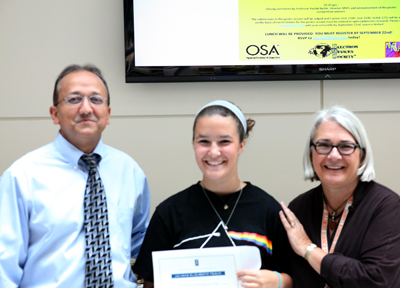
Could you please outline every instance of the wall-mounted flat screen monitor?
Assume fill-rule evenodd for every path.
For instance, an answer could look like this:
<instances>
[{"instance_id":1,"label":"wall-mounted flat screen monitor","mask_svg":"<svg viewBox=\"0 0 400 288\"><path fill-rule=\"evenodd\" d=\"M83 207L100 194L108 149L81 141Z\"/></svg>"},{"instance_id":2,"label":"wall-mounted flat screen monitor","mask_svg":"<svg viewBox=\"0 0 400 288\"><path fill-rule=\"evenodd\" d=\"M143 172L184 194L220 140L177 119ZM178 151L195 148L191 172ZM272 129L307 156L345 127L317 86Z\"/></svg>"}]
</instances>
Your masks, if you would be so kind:
<instances>
[{"instance_id":1,"label":"wall-mounted flat screen monitor","mask_svg":"<svg viewBox=\"0 0 400 288\"><path fill-rule=\"evenodd\" d=\"M250 0L124 0L125 58L126 82L236 81L265 80L282 80L396 78L400 78L400 0L342 0L326 1L270 0L266 1Z\"/></svg>"}]
</instances>

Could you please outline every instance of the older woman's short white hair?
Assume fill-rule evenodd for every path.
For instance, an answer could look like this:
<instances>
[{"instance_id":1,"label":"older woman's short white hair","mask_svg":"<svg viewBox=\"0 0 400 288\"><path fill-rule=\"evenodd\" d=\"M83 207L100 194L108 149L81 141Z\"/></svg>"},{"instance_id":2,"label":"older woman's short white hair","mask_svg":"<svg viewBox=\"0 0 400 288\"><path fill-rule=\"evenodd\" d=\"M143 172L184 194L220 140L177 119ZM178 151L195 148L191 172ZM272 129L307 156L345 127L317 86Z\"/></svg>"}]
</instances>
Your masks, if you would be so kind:
<instances>
[{"instance_id":1,"label":"older woman's short white hair","mask_svg":"<svg viewBox=\"0 0 400 288\"><path fill-rule=\"evenodd\" d=\"M360 120L350 111L342 107L336 106L317 112L310 134L309 138L307 141L303 158L304 174L304 179L313 181L319 179L314 170L312 164L312 143L313 143L315 134L320 124L324 122L331 121L338 123L344 128L353 136L360 148L361 165L357 172L362 182L368 182L375 178L375 174L373 162L373 156L370 143L369 141L364 127Z\"/></svg>"}]
</instances>

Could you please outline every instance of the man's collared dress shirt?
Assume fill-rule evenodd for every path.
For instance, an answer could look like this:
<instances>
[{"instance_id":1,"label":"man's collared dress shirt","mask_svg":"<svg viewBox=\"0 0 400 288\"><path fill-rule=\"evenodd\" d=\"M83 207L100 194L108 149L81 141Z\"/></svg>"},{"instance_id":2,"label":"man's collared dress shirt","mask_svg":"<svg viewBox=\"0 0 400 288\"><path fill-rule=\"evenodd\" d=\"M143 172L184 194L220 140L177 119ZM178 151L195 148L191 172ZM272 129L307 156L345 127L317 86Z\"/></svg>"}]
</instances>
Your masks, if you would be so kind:
<instances>
[{"instance_id":1,"label":"man's collared dress shirt","mask_svg":"<svg viewBox=\"0 0 400 288\"><path fill-rule=\"evenodd\" d=\"M0 288L15 287L49 287L83 288L85 276L85 242L83 202L88 170L80 158L83 153L69 142L59 133L55 141L24 156L15 162L0 178ZM130 267L130 258L136 258L148 225L150 194L147 180L145 174L135 161L125 153L104 144L100 141L93 153L98 153L101 157L98 169L105 188L107 200L113 272L115 287L136 287L135 279Z\"/></svg>"}]
</instances>

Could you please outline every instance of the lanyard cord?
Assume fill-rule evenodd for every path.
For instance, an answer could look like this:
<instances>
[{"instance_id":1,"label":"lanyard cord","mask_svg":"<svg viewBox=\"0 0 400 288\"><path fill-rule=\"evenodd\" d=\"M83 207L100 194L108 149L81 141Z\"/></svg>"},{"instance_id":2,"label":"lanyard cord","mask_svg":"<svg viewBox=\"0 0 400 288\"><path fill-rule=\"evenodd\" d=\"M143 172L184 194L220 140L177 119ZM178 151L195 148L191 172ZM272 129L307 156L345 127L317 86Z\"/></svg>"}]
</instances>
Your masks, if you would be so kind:
<instances>
[{"instance_id":1,"label":"lanyard cord","mask_svg":"<svg viewBox=\"0 0 400 288\"><path fill-rule=\"evenodd\" d=\"M349 212L349 207L352 205L353 201L353 196L351 196L348 200L346 205L339 223L339 225L335 234L334 240L333 240L330 251L328 252L328 220L329 213L328 213L326 205L324 201L324 210L322 219L321 232L321 248L327 253L333 253L334 250L338 240L343 228Z\"/></svg>"}]
</instances>

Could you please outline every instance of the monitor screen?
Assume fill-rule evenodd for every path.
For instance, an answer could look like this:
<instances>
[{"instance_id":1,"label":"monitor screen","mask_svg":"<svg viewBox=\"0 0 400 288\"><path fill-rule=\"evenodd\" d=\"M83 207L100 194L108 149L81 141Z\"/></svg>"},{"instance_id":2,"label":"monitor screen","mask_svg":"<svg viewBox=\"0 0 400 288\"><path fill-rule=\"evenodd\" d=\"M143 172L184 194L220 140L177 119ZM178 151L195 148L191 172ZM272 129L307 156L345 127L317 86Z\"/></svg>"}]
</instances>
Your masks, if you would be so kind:
<instances>
[{"instance_id":1,"label":"monitor screen","mask_svg":"<svg viewBox=\"0 0 400 288\"><path fill-rule=\"evenodd\" d=\"M400 2L396 0L370 0L366 1L352 0L321 1L231 0L136 0L130 1L124 0L126 76L126 82L204 81L285 80L312 79L400 78Z\"/></svg>"}]
</instances>

